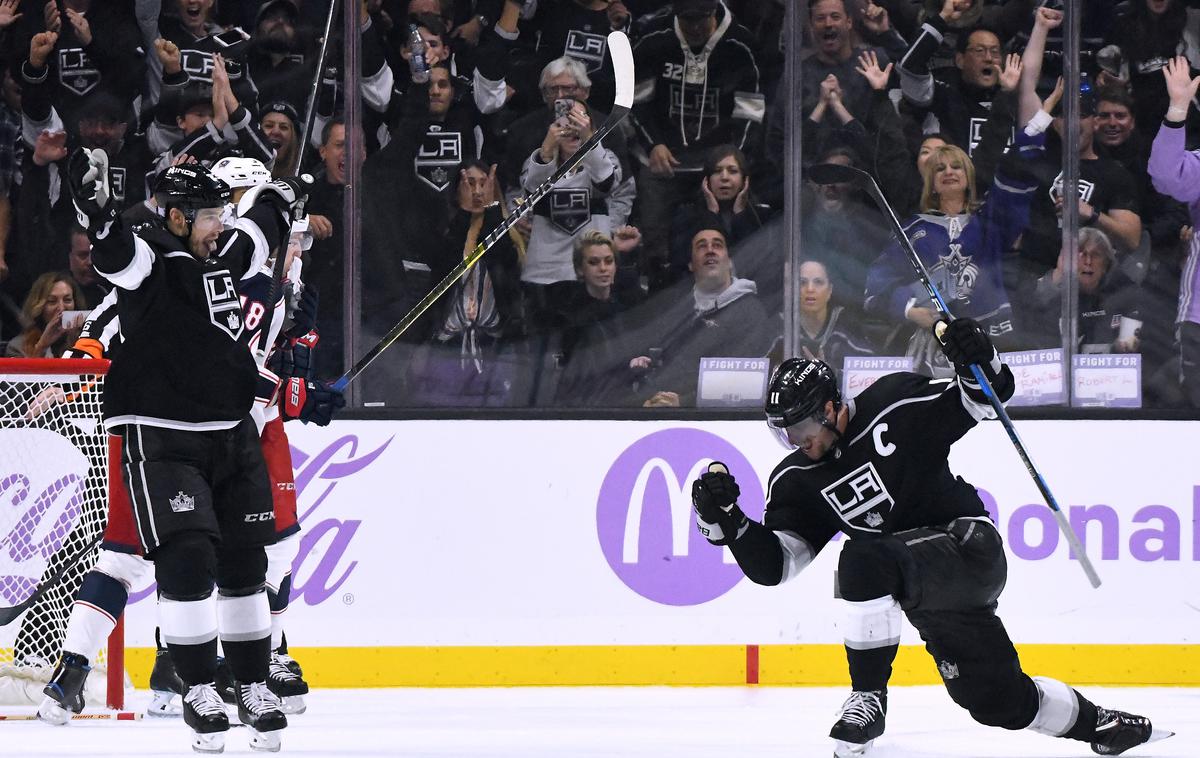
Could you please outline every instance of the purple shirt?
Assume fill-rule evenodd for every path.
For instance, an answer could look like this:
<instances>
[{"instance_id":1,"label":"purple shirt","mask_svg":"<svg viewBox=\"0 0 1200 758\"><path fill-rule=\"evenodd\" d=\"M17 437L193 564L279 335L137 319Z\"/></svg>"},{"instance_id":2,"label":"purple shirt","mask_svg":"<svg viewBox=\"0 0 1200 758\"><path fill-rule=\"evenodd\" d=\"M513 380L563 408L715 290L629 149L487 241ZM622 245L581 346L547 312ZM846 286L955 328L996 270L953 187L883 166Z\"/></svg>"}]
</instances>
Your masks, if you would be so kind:
<instances>
[{"instance_id":1,"label":"purple shirt","mask_svg":"<svg viewBox=\"0 0 1200 758\"><path fill-rule=\"evenodd\" d=\"M1164 122L1154 140L1148 164L1148 171L1156 191L1188 204L1193 229L1200 229L1200 152L1185 150L1185 130L1182 123L1177 126L1170 126ZM1200 240L1200 236L1193 236L1182 275L1176 323L1186 321L1200 324Z\"/></svg>"}]
</instances>

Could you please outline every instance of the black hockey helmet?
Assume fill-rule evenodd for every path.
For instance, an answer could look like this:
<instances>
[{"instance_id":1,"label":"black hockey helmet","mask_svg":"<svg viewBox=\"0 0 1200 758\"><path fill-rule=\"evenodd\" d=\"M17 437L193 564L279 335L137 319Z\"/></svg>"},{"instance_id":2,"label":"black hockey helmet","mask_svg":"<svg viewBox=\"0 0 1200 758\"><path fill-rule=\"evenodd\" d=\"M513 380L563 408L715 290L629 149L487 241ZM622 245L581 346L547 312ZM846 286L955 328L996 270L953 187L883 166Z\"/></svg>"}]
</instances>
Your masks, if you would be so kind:
<instances>
[{"instance_id":1,"label":"black hockey helmet","mask_svg":"<svg viewBox=\"0 0 1200 758\"><path fill-rule=\"evenodd\" d=\"M815 418L822 425L838 433L836 428L825 416L824 410L828 402L832 401L836 412L841 406L841 395L833 369L823 361L792 358L783 362L772 375L767 388L767 398L764 408L768 424L790 448L795 445L787 439L787 429L805 420Z\"/></svg>"},{"instance_id":2,"label":"black hockey helmet","mask_svg":"<svg viewBox=\"0 0 1200 758\"><path fill-rule=\"evenodd\" d=\"M202 208L220 208L230 201L231 191L228 185L214 175L206 168L198 164L185 164L168 167L159 177L154 188L154 200L165 211L173 207L178 208L183 211L189 222L194 221L195 211Z\"/></svg>"}]
</instances>

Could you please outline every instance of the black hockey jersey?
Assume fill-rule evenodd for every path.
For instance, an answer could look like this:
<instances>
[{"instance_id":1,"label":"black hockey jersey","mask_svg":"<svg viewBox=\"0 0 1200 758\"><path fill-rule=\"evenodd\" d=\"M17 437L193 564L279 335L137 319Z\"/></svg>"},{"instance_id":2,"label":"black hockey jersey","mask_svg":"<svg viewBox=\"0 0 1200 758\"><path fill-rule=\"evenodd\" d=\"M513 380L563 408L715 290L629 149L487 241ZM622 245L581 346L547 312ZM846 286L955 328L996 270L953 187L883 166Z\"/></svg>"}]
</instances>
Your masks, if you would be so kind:
<instances>
[{"instance_id":1,"label":"black hockey jersey","mask_svg":"<svg viewBox=\"0 0 1200 758\"><path fill-rule=\"evenodd\" d=\"M268 252L286 238L288 228L280 211L265 202L250 209L235 226L218 237L216 253L206 259L198 259L185 249L182 241L158 225L132 232L119 217L92 235L94 263L98 272L117 286L122 348L112 363L103 398L103 416L109 429L129 422L193 431L232 428L248 415L254 402L258 373L253 357L239 341L245 322L235 283L249 271L262 267Z\"/></svg>"},{"instance_id":2,"label":"black hockey jersey","mask_svg":"<svg viewBox=\"0 0 1200 758\"><path fill-rule=\"evenodd\" d=\"M822 460L813 462L800 449L788 455L771 474L763 523L771 530L791 532L803 539L816 555L840 530L850 538L867 538L918 527L944 524L957 517L987 515L974 486L951 473L947 460L950 446L983 418L991 415L991 408L964 391L959 379L934 380L912 373L895 373L882 378L850 402L850 418L840 445Z\"/></svg>"}]
</instances>

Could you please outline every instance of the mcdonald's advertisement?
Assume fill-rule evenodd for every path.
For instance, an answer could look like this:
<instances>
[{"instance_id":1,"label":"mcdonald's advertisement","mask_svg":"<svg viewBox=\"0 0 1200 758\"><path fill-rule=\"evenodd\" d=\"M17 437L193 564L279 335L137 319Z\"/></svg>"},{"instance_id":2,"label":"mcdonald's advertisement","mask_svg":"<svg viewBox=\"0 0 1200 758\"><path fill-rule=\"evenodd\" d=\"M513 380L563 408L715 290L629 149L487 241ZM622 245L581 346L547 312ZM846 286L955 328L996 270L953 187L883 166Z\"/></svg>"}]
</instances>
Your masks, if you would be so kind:
<instances>
[{"instance_id":1,"label":"mcdonald's advertisement","mask_svg":"<svg viewBox=\"0 0 1200 758\"><path fill-rule=\"evenodd\" d=\"M713 459L723 461L740 483L740 506L752 518L761 518L772 470L787 452L762 422L510 421L339 421L326 428L289 424L302 528L286 622L289 640L308 646L367 647L808 644L840 644L841 610L833 593L840 539L828 545L802 573L778 587L757 586L745 578L727 550L709 545L696 529L690 501L690 483ZM1200 423L1146 421L1027 421L1017 425L1032 458L1082 541L1104 584L1093 590L1000 424L985 421L954 445L951 469L977 487L1005 540L1010 576L998 610L1015 642L1043 644L1194 645L1200 635L1200 476L1195 462ZM129 644L144 645L153 626L153 587L131 592ZM871 497L867 482L849 496ZM920 642L906 626L904 643ZM875 444L891 444L883 433Z\"/></svg>"}]
</instances>

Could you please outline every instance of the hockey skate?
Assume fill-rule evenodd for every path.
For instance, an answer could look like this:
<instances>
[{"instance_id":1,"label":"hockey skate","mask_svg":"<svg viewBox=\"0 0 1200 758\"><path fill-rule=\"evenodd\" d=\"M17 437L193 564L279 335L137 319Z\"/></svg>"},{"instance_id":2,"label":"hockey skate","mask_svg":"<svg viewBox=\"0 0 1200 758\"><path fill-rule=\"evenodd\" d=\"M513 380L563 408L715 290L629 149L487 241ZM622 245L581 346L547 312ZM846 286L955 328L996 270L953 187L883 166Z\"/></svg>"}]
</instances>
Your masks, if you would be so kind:
<instances>
[{"instance_id":1,"label":"hockey skate","mask_svg":"<svg viewBox=\"0 0 1200 758\"><path fill-rule=\"evenodd\" d=\"M183 695L187 688L177 674L168 650L163 648L158 648L150 677L149 684L152 694L152 700L146 711L147 716L158 717L176 717L182 715L182 706L175 698Z\"/></svg>"},{"instance_id":2,"label":"hockey skate","mask_svg":"<svg viewBox=\"0 0 1200 758\"><path fill-rule=\"evenodd\" d=\"M838 712L838 719L831 729L830 735L835 741L834 758L850 758L864 755L873 743L874 739L884 732L887 703L886 691L853 691Z\"/></svg>"},{"instance_id":3,"label":"hockey skate","mask_svg":"<svg viewBox=\"0 0 1200 758\"><path fill-rule=\"evenodd\" d=\"M288 661L294 662L290 657L273 651L271 655L267 685L270 690L281 700L283 713L291 715L304 713L306 706L303 697L309 690L308 684L288 665Z\"/></svg>"},{"instance_id":4,"label":"hockey skate","mask_svg":"<svg viewBox=\"0 0 1200 758\"><path fill-rule=\"evenodd\" d=\"M250 746L253 750L276 752L281 749L281 730L287 726L287 719L282 710L279 699L264 682L245 683L237 682L235 686L239 719L247 728L250 733Z\"/></svg>"},{"instance_id":5,"label":"hockey skate","mask_svg":"<svg viewBox=\"0 0 1200 758\"><path fill-rule=\"evenodd\" d=\"M193 731L192 747L194 751L202 753L220 753L224 751L225 734L230 726L225 706L212 683L191 686L183 698L182 714L184 721Z\"/></svg>"},{"instance_id":6,"label":"hockey skate","mask_svg":"<svg viewBox=\"0 0 1200 758\"><path fill-rule=\"evenodd\" d=\"M1097 723L1093 741L1089 744L1094 752L1101 755L1118 755L1133 747L1173 736L1173 732L1155 729L1147 718L1123 712L1097 707Z\"/></svg>"},{"instance_id":7,"label":"hockey skate","mask_svg":"<svg viewBox=\"0 0 1200 758\"><path fill-rule=\"evenodd\" d=\"M273 651L273 657L277 656L282 663L293 673L298 677L303 678L303 672L299 663L289 655L285 648L281 647L278 651Z\"/></svg>"},{"instance_id":8,"label":"hockey skate","mask_svg":"<svg viewBox=\"0 0 1200 758\"><path fill-rule=\"evenodd\" d=\"M56 725L66 725L73 714L81 713L84 707L84 687L91 668L86 657L79 655L68 653L63 655L43 691L46 696L39 707L37 715L40 720Z\"/></svg>"}]
</instances>

